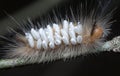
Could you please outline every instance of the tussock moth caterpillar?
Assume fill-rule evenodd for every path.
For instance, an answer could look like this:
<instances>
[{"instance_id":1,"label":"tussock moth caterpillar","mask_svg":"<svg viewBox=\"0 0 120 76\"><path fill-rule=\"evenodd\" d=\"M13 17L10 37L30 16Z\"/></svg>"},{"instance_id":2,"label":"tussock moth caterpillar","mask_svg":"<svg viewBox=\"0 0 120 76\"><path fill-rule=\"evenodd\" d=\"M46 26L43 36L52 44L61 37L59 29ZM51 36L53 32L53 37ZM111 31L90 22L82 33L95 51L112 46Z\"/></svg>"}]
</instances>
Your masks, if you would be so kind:
<instances>
[{"instance_id":1,"label":"tussock moth caterpillar","mask_svg":"<svg viewBox=\"0 0 120 76\"><path fill-rule=\"evenodd\" d=\"M39 18L35 19L36 20L28 19L28 21L24 24L22 24L15 29L13 29L5 36L1 36L1 52L4 52L4 56L3 57L8 59L11 58L21 58L27 60L27 61L38 62L50 61L63 58L68 58L77 56L83 54L97 52L98 49L103 45L105 37L109 34L109 30L112 23L112 16L114 9L108 7L111 3L110 0L106 1L101 1L103 0L97 1L93 1L85 0L85 3L84 1L79 3L79 6L74 5L62 7L55 9L49 14ZM61 15L60 13L61 11Z\"/></svg>"}]
</instances>

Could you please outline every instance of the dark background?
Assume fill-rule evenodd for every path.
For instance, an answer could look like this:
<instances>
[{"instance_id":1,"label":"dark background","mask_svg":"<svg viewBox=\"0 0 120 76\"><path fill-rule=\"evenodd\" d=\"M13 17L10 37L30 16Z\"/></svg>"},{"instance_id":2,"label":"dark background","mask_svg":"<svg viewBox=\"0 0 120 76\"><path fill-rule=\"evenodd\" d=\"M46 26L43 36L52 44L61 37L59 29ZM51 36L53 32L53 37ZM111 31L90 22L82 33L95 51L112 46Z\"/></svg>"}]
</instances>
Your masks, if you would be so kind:
<instances>
[{"instance_id":1,"label":"dark background","mask_svg":"<svg viewBox=\"0 0 120 76\"><path fill-rule=\"evenodd\" d=\"M115 53L111 51L112 52L104 52L91 54L83 56L79 56L75 58L69 59L65 61L61 59L56 61L43 63L20 66L12 68L2 69L0 71L0 76L90 76L94 75L98 76L98 75L102 76L106 75L107 76L109 75L118 76L120 75L119 71L120 69L120 53ZM16 23L10 19L7 14L12 15L17 21L25 20L29 17L33 17L33 18L43 14L44 13L51 8L58 4L60 4L66 1L60 0L6 0L2 1L2 0L0 2L0 34L4 33L8 25L11 26L16 26ZM120 20L119 11L120 6L119 5L120 1L118 0L113 0L113 6L116 6L117 8L116 15L115 13L114 18L117 22L114 23L111 28L112 28L111 33L107 39L111 39L116 36L120 35ZM72 2L74 5L78 3L80 1L78 0L72 0ZM8 14L4 13L7 12L7 13ZM70 2L69 0L68 2ZM39 5L39 9L38 7ZM32 13L31 11L32 9Z\"/></svg>"}]
</instances>

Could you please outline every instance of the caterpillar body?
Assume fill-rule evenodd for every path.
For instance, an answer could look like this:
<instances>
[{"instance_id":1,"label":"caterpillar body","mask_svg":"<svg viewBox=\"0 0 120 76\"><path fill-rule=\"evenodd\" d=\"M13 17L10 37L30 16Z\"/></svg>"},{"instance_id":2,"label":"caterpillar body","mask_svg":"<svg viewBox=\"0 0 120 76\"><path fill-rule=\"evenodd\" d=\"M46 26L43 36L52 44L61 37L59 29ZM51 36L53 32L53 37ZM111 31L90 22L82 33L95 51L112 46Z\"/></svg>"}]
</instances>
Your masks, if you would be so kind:
<instances>
[{"instance_id":1,"label":"caterpillar body","mask_svg":"<svg viewBox=\"0 0 120 76\"><path fill-rule=\"evenodd\" d=\"M106 3L101 2L103 1L98 1L98 3L91 8L90 6L95 3L90 2L92 3L89 6L89 3L81 3L80 6L75 9L74 7L74 12L72 7L68 8L67 9L62 15L54 13L56 12L54 11L53 13L54 17L49 17L48 21L43 18L45 20L40 22L41 21L33 21L29 19L28 18L28 23L24 24L26 25L22 25L16 30L14 29L10 32L8 32L12 34L7 34L7 36L1 36L1 50L0 51L5 53L4 58L22 58L28 60L26 61L39 62L50 61L63 58L69 58L84 54L93 52L97 52L104 42L105 37L109 34L109 28L112 23L111 21L112 17L113 9L108 10L109 1ZM65 12L68 11L67 13Z\"/></svg>"}]
</instances>

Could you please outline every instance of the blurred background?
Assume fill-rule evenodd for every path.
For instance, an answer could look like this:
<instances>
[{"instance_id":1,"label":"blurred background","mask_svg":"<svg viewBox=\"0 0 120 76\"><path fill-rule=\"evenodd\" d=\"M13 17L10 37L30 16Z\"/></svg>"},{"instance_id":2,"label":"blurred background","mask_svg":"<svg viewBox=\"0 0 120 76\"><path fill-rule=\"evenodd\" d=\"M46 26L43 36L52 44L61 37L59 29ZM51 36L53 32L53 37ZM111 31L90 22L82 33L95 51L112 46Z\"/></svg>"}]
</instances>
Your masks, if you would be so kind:
<instances>
[{"instance_id":1,"label":"blurred background","mask_svg":"<svg viewBox=\"0 0 120 76\"><path fill-rule=\"evenodd\" d=\"M98 53L81 56L75 58L69 59L65 61L61 59L56 61L43 63L38 64L34 64L22 66L11 68L5 69L1 69L0 72L0 76L39 76L89 76L93 75L97 76L102 75L102 76L111 74L112 75L119 74L120 64L120 53L115 53L111 51L112 52L102 52L98 54ZM8 26L14 27L18 26L17 25L14 20L9 17L12 16L18 23L23 22L29 18L35 18L42 15L47 12L51 9L57 6L64 6L61 4L69 3L69 2L74 5L78 4L80 0L0 0L0 35L7 31L6 30ZM119 14L120 10L120 0L111 0L113 4L112 7L117 7L116 13L114 16L114 18L116 21L111 28L112 28L111 33L111 35L109 35L108 40L111 39L116 36L120 35L120 18Z\"/></svg>"},{"instance_id":2,"label":"blurred background","mask_svg":"<svg viewBox=\"0 0 120 76\"><path fill-rule=\"evenodd\" d=\"M0 26L2 26L1 30L0 28L0 33L3 33L5 30L7 26L14 27L12 26L17 26L17 25L14 20L12 20L9 16L9 15L13 17L16 21L21 22L22 22L28 18L30 17L31 18L42 15L44 13L48 11L46 10L48 10L56 5L61 2L63 1L61 0L0 0Z\"/></svg>"}]
</instances>

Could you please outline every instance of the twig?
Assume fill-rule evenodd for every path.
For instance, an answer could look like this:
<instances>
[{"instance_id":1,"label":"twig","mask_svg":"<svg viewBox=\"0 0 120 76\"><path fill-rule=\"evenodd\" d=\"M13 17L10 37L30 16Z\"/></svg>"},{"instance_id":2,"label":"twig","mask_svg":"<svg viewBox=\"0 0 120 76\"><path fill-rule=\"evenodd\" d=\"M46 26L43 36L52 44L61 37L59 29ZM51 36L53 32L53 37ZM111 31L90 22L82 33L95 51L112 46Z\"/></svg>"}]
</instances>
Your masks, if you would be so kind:
<instances>
[{"instance_id":1,"label":"twig","mask_svg":"<svg viewBox=\"0 0 120 76\"><path fill-rule=\"evenodd\" d=\"M105 44L103 45L101 50L108 51L113 50L115 52L120 52L120 36L114 38L110 41L105 42Z\"/></svg>"},{"instance_id":2,"label":"twig","mask_svg":"<svg viewBox=\"0 0 120 76\"><path fill-rule=\"evenodd\" d=\"M10 59L0 60L0 68L7 68L16 66L20 65L24 65L27 64L25 60L21 59L17 58L19 59Z\"/></svg>"}]
</instances>

